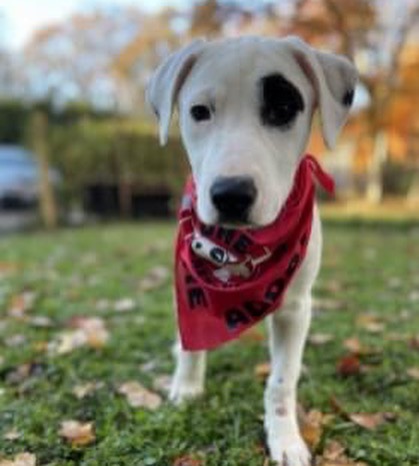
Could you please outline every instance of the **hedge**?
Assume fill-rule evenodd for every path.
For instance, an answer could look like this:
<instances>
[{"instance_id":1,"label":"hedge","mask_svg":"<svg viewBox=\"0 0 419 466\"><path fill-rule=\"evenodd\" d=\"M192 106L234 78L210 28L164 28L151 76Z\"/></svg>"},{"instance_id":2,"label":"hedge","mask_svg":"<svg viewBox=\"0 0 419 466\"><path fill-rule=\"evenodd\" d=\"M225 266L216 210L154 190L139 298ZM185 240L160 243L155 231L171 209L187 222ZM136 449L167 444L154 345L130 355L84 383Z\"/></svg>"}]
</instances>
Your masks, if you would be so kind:
<instances>
[{"instance_id":1,"label":"hedge","mask_svg":"<svg viewBox=\"0 0 419 466\"><path fill-rule=\"evenodd\" d=\"M174 194L178 194L183 184L188 168L183 148L178 135L173 135L165 148L160 147L154 126L132 119L115 119L103 121L97 121L87 118L70 125L50 125L49 132L50 163L59 170L63 178L65 189L69 198L79 197L82 193L83 187L91 183L103 182L116 183L122 182L132 184L142 191L157 189L164 189L169 190Z\"/></svg>"}]
</instances>

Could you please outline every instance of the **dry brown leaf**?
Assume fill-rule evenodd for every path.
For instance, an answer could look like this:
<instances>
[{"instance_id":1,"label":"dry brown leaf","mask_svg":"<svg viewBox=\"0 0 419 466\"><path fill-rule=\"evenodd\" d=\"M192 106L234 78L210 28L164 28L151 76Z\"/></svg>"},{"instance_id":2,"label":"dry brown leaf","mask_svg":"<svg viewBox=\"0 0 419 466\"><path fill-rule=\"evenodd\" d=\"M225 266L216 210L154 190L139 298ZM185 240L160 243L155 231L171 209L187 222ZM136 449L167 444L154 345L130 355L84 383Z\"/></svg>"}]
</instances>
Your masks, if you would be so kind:
<instances>
[{"instance_id":1,"label":"dry brown leaf","mask_svg":"<svg viewBox=\"0 0 419 466\"><path fill-rule=\"evenodd\" d=\"M342 376L346 377L359 374L361 371L361 364L359 358L355 355L351 354L343 357L338 361L337 368L337 373Z\"/></svg>"},{"instance_id":2,"label":"dry brown leaf","mask_svg":"<svg viewBox=\"0 0 419 466\"><path fill-rule=\"evenodd\" d=\"M375 314L359 314L356 319L356 325L371 333L378 333L382 332L385 328L385 324L381 321L379 319Z\"/></svg>"},{"instance_id":3,"label":"dry brown leaf","mask_svg":"<svg viewBox=\"0 0 419 466\"><path fill-rule=\"evenodd\" d=\"M0 466L36 466L36 457L35 455L30 453L25 452L16 455L13 460L0 459Z\"/></svg>"},{"instance_id":4,"label":"dry brown leaf","mask_svg":"<svg viewBox=\"0 0 419 466\"><path fill-rule=\"evenodd\" d=\"M156 377L153 381L153 388L160 391L164 393L169 393L172 379L173 378L169 375L161 375Z\"/></svg>"},{"instance_id":5,"label":"dry brown leaf","mask_svg":"<svg viewBox=\"0 0 419 466\"><path fill-rule=\"evenodd\" d=\"M333 440L327 443L322 456L316 456L315 466L367 466L367 464L362 462L356 462L352 460L345 455L345 448L338 442Z\"/></svg>"},{"instance_id":6,"label":"dry brown leaf","mask_svg":"<svg viewBox=\"0 0 419 466\"><path fill-rule=\"evenodd\" d=\"M364 346L363 345L357 337L347 338L343 343L343 346L352 353L356 354L360 354L363 353Z\"/></svg>"},{"instance_id":7,"label":"dry brown leaf","mask_svg":"<svg viewBox=\"0 0 419 466\"><path fill-rule=\"evenodd\" d=\"M416 380L419 380L419 367L412 367L406 370L407 374L412 378Z\"/></svg>"},{"instance_id":8,"label":"dry brown leaf","mask_svg":"<svg viewBox=\"0 0 419 466\"><path fill-rule=\"evenodd\" d=\"M332 460L336 460L340 458L344 455L345 451L345 448L338 442L333 440L327 443L324 451L323 452L323 456L325 459Z\"/></svg>"},{"instance_id":9,"label":"dry brown leaf","mask_svg":"<svg viewBox=\"0 0 419 466\"><path fill-rule=\"evenodd\" d=\"M334 416L330 414L325 414L317 410L312 410L305 414L303 413L300 417L301 433L303 438L308 445L311 450L315 450L321 439L324 428L328 423L330 423ZM300 415L302 410L299 410Z\"/></svg>"},{"instance_id":10,"label":"dry brown leaf","mask_svg":"<svg viewBox=\"0 0 419 466\"><path fill-rule=\"evenodd\" d=\"M16 367L10 372L7 374L6 379L7 382L13 384L18 384L22 382L32 375L32 373L34 368L34 364L32 363L25 363Z\"/></svg>"},{"instance_id":11,"label":"dry brown leaf","mask_svg":"<svg viewBox=\"0 0 419 466\"><path fill-rule=\"evenodd\" d=\"M118 387L118 393L122 394L126 396L129 404L133 407L140 407L147 408L151 410L154 410L160 407L162 401L161 397L157 394L150 391L143 386L137 381L131 381L125 383Z\"/></svg>"},{"instance_id":12,"label":"dry brown leaf","mask_svg":"<svg viewBox=\"0 0 419 466\"><path fill-rule=\"evenodd\" d=\"M379 413L355 413L349 414L349 418L353 423L358 425L366 429L370 430L374 430L381 425L387 422L395 420L395 415L392 413L381 412Z\"/></svg>"},{"instance_id":13,"label":"dry brown leaf","mask_svg":"<svg viewBox=\"0 0 419 466\"><path fill-rule=\"evenodd\" d=\"M89 383L81 384L77 385L73 387L72 392L78 399L83 399L83 398L97 390L103 386L103 383L99 382L87 382Z\"/></svg>"},{"instance_id":14,"label":"dry brown leaf","mask_svg":"<svg viewBox=\"0 0 419 466\"><path fill-rule=\"evenodd\" d=\"M49 350L55 354L67 354L80 347L87 346L97 349L102 348L106 343L109 337L109 333L106 328L103 320L97 317L79 317L72 319L71 324L75 329L61 333L56 341L50 344Z\"/></svg>"},{"instance_id":15,"label":"dry brown leaf","mask_svg":"<svg viewBox=\"0 0 419 466\"><path fill-rule=\"evenodd\" d=\"M173 466L202 466L204 465L203 460L198 459L191 456L186 455L175 459L173 463Z\"/></svg>"},{"instance_id":16,"label":"dry brown leaf","mask_svg":"<svg viewBox=\"0 0 419 466\"><path fill-rule=\"evenodd\" d=\"M323 345L333 340L334 336L330 334L322 333L314 333L309 336L308 340L312 345L319 346Z\"/></svg>"},{"instance_id":17,"label":"dry brown leaf","mask_svg":"<svg viewBox=\"0 0 419 466\"><path fill-rule=\"evenodd\" d=\"M58 434L69 442L74 446L82 446L90 444L95 441L95 436L93 427L93 423L82 423L78 421L74 420L66 420L61 423L61 427Z\"/></svg>"},{"instance_id":18,"label":"dry brown leaf","mask_svg":"<svg viewBox=\"0 0 419 466\"><path fill-rule=\"evenodd\" d=\"M261 363L256 365L254 369L254 375L260 379L265 380L269 375L271 370L271 366L270 363L266 362L265 363Z\"/></svg>"},{"instance_id":19,"label":"dry brown leaf","mask_svg":"<svg viewBox=\"0 0 419 466\"><path fill-rule=\"evenodd\" d=\"M376 348L372 348L363 344L357 337L350 337L352 338L347 338L343 343L344 348L345 348L350 351L350 353L360 356L365 356L378 353L379 352Z\"/></svg>"},{"instance_id":20,"label":"dry brown leaf","mask_svg":"<svg viewBox=\"0 0 419 466\"><path fill-rule=\"evenodd\" d=\"M333 409L336 413L356 424L369 430L373 430L383 423L388 422L394 421L397 417L395 413L386 412L372 413L349 413L337 399L333 396L330 401Z\"/></svg>"},{"instance_id":21,"label":"dry brown leaf","mask_svg":"<svg viewBox=\"0 0 419 466\"><path fill-rule=\"evenodd\" d=\"M36 296L36 294L32 291L26 290L19 294L13 296L9 305L8 312L8 316L19 319L24 319L26 312L32 309Z\"/></svg>"},{"instance_id":22,"label":"dry brown leaf","mask_svg":"<svg viewBox=\"0 0 419 466\"><path fill-rule=\"evenodd\" d=\"M148 273L139 283L139 289L143 292L152 290L157 288L161 286L166 282L170 275L169 269L167 267L159 265L161 266L156 266L151 269Z\"/></svg>"}]
</instances>

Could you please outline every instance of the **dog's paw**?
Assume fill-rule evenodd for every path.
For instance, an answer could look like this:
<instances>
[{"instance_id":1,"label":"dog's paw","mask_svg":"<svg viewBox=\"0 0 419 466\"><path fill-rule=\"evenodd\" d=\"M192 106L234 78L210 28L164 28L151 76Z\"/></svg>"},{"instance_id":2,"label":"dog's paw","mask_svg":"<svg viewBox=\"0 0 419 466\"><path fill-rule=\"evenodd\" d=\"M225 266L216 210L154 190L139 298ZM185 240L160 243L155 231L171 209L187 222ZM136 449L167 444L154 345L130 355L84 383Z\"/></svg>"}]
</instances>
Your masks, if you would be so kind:
<instances>
[{"instance_id":1,"label":"dog's paw","mask_svg":"<svg viewBox=\"0 0 419 466\"><path fill-rule=\"evenodd\" d=\"M204 388L202 384L193 383L189 382L187 383L178 381L175 379L172 383L169 394L169 400L173 403L178 405L185 401L193 399L198 397L202 395L204 391Z\"/></svg>"},{"instance_id":2,"label":"dog's paw","mask_svg":"<svg viewBox=\"0 0 419 466\"><path fill-rule=\"evenodd\" d=\"M274 440L269 440L268 445L271 457L279 466L310 466L311 462L311 455L304 441L298 436L290 438L277 438Z\"/></svg>"}]
</instances>

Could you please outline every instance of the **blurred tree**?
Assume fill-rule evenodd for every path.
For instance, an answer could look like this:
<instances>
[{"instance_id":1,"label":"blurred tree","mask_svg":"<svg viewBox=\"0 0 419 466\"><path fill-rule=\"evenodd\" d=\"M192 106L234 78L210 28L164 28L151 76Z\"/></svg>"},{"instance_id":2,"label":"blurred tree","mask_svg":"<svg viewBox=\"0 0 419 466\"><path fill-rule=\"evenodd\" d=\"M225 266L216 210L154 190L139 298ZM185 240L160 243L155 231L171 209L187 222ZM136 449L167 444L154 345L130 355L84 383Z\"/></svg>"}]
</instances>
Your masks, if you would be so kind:
<instances>
[{"instance_id":1,"label":"blurred tree","mask_svg":"<svg viewBox=\"0 0 419 466\"><path fill-rule=\"evenodd\" d=\"M177 29L184 19L184 15L171 8L167 8L155 15L143 16L142 26L133 37L120 51L114 58L112 65L112 72L120 88L124 92L123 99L125 108L141 114L144 110L143 98L145 85L151 73L165 56L182 44L185 38Z\"/></svg>"},{"instance_id":2,"label":"blurred tree","mask_svg":"<svg viewBox=\"0 0 419 466\"><path fill-rule=\"evenodd\" d=\"M112 74L111 66L115 57L138 33L144 23L144 16L138 9L126 7L127 8L106 9L75 15L63 22L51 25L40 30L34 35L25 48L24 53L27 93L33 98L49 98L59 105L73 100L90 102L99 107L116 107L120 101L118 93L123 92L117 84Z\"/></svg>"},{"instance_id":3,"label":"blurred tree","mask_svg":"<svg viewBox=\"0 0 419 466\"><path fill-rule=\"evenodd\" d=\"M219 35L222 29L225 18L223 17L221 12L222 8L219 1L213 0L201 0L194 3L191 14L190 29L190 33L195 36L204 36L209 37Z\"/></svg>"},{"instance_id":4,"label":"blurred tree","mask_svg":"<svg viewBox=\"0 0 419 466\"><path fill-rule=\"evenodd\" d=\"M403 67L402 54L410 34L419 23L419 5L415 2L407 0L396 2L373 0L348 0L344 2L337 0L295 0L293 13L288 24L287 32L299 34L314 45L321 45L345 54L354 59L360 72L360 80L367 89L370 97L370 102L366 111L365 130L361 137L361 143L368 147L370 152L367 170L368 174L366 197L373 202L380 202L383 194L383 169L388 153L388 133L391 125L398 124L391 116L394 102L398 100L403 89L402 74ZM401 121L402 126L407 121Z\"/></svg>"}]
</instances>

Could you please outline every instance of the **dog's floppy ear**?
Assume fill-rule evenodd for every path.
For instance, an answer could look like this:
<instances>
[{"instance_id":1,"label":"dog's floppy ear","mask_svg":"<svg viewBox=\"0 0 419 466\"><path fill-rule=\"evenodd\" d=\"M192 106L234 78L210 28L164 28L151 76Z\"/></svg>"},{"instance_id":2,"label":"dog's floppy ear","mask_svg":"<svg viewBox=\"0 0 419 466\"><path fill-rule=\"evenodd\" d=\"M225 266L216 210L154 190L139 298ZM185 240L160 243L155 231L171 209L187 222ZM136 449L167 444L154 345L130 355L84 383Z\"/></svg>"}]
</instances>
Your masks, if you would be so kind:
<instances>
[{"instance_id":1,"label":"dog's floppy ear","mask_svg":"<svg viewBox=\"0 0 419 466\"><path fill-rule=\"evenodd\" d=\"M197 39L187 46L172 54L159 66L151 78L146 89L146 100L158 118L159 126L160 143L163 145L167 142L169 129L174 105L179 91L196 60L202 51L206 43L204 39Z\"/></svg>"},{"instance_id":2,"label":"dog's floppy ear","mask_svg":"<svg viewBox=\"0 0 419 466\"><path fill-rule=\"evenodd\" d=\"M358 76L355 66L346 58L333 54L321 52L314 49L297 37L292 36L285 39L288 43L295 58L312 84L316 94L317 104L320 111L322 126L323 137L328 147L333 148L339 133L348 115L353 100L355 88Z\"/></svg>"}]
</instances>

